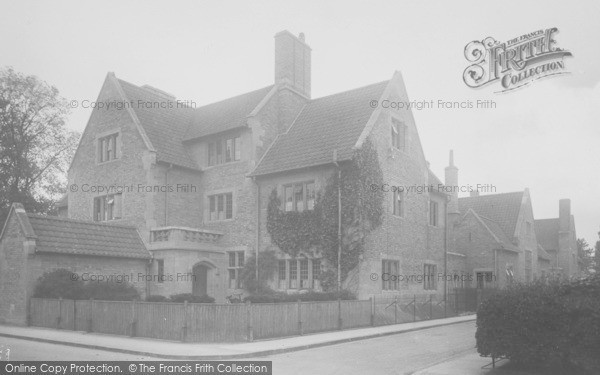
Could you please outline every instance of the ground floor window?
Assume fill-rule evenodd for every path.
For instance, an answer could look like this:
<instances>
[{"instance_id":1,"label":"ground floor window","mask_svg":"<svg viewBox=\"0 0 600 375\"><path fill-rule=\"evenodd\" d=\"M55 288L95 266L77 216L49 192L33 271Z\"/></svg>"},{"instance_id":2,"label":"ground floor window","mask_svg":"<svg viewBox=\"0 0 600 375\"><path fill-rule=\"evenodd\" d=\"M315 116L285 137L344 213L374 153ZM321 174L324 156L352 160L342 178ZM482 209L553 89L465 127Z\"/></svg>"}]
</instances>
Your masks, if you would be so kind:
<instances>
[{"instance_id":1,"label":"ground floor window","mask_svg":"<svg viewBox=\"0 0 600 375\"><path fill-rule=\"evenodd\" d=\"M244 251L229 251L228 253L229 261L228 265L228 269L229 289L239 289L243 288L243 286L240 277L242 269L243 269L245 260Z\"/></svg>"},{"instance_id":2,"label":"ground floor window","mask_svg":"<svg viewBox=\"0 0 600 375\"><path fill-rule=\"evenodd\" d=\"M383 290L399 290L399 261L395 260L382 260L382 272L381 277Z\"/></svg>"},{"instance_id":3,"label":"ground floor window","mask_svg":"<svg viewBox=\"0 0 600 375\"><path fill-rule=\"evenodd\" d=\"M476 272L476 276L477 288L480 289L488 288L492 287L493 283L493 273L490 271L483 271L479 272Z\"/></svg>"},{"instance_id":4,"label":"ground floor window","mask_svg":"<svg viewBox=\"0 0 600 375\"><path fill-rule=\"evenodd\" d=\"M427 290L436 290L437 288L437 278L436 265L432 264L425 264L424 267L424 277L423 281L424 289Z\"/></svg>"},{"instance_id":5,"label":"ground floor window","mask_svg":"<svg viewBox=\"0 0 600 375\"><path fill-rule=\"evenodd\" d=\"M296 259L279 260L278 264L278 285L279 289L316 289L320 288L319 277L321 273L321 262L319 259L300 258Z\"/></svg>"}]
</instances>

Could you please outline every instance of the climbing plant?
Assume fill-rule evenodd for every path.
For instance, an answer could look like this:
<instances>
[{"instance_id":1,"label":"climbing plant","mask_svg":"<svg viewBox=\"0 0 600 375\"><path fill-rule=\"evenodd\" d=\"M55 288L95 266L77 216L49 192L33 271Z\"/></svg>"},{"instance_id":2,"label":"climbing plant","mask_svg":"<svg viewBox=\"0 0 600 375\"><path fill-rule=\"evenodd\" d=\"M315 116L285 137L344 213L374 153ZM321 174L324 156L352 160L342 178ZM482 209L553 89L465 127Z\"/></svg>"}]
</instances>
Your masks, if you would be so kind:
<instances>
[{"instance_id":1,"label":"climbing plant","mask_svg":"<svg viewBox=\"0 0 600 375\"><path fill-rule=\"evenodd\" d=\"M328 178L325 188L317 197L314 210L299 212L284 212L281 208L281 202L275 188L271 193L268 207L267 228L273 242L284 252L295 258L299 253L315 250L325 259L330 268L321 274L329 279L337 276L338 250L338 186L340 187L341 197L342 244L341 255L341 280L345 279L349 271L356 267L363 252L365 239L368 234L382 224L384 196L382 190L372 191L369 187L373 184L381 185L383 177L376 149L368 138L360 149L356 149L350 161L339 164L339 174L337 170ZM327 280L326 285L331 286L331 280Z\"/></svg>"}]
</instances>

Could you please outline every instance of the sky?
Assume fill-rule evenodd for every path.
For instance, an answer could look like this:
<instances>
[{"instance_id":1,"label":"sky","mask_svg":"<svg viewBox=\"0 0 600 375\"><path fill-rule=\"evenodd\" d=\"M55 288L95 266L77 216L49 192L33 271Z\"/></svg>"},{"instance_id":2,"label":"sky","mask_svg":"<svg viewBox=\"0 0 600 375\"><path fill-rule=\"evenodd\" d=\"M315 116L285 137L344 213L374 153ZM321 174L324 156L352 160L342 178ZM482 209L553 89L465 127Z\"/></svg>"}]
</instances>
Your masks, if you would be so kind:
<instances>
[{"instance_id":1,"label":"sky","mask_svg":"<svg viewBox=\"0 0 600 375\"><path fill-rule=\"evenodd\" d=\"M274 35L281 30L305 34L312 51L312 98L316 98L391 78L395 70L402 73L410 100L454 102L493 100L496 108L432 108L413 111L424 151L433 171L442 179L450 148L454 150L460 185L493 184L499 193L530 189L536 219L558 217L558 199L570 198L578 235L592 244L597 241L600 228L600 72L600 51L597 39L600 34L600 1L527 1L511 2L451 1L126 1L81 2L77 1L3 1L0 17L0 35L4 35L0 52L0 67L11 66L21 73L35 75L58 88L67 100L95 100L107 73L114 72L117 77L136 84L149 84L200 106L273 84ZM534 31L553 27L560 31L554 36L558 46L574 54L564 62L570 74L541 80L522 89L498 94L498 86L473 89L463 83L462 73L469 64L463 55L467 43L491 36L502 42ZM80 106L72 110L67 126L82 132L92 110Z\"/></svg>"}]
</instances>

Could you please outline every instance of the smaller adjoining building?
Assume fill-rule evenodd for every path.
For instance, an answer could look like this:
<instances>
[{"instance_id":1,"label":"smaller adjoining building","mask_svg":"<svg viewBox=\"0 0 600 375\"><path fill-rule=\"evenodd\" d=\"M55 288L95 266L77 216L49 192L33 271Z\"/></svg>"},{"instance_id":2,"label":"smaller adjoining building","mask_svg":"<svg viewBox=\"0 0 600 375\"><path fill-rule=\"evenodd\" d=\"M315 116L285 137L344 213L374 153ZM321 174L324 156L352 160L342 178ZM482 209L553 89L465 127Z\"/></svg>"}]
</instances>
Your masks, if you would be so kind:
<instances>
[{"instance_id":1,"label":"smaller adjoining building","mask_svg":"<svg viewBox=\"0 0 600 375\"><path fill-rule=\"evenodd\" d=\"M45 216L27 213L21 203L13 203L0 237L0 323L23 325L27 322L28 300L32 296L37 279L45 273L58 269L68 269L75 273L79 280L94 282L105 282L109 279L126 281L137 288L143 298L147 293L147 284L145 277L148 273L151 257L135 227L77 220L53 216Z\"/></svg>"}]
</instances>

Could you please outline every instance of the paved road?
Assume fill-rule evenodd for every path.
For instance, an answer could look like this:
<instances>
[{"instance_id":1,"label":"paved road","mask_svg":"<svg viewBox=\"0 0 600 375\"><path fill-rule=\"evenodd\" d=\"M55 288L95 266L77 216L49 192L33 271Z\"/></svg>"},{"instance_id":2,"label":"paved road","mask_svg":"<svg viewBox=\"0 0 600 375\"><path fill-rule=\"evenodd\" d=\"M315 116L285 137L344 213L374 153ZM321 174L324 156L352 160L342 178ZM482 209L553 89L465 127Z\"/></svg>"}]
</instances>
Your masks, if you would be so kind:
<instances>
[{"instance_id":1,"label":"paved road","mask_svg":"<svg viewBox=\"0 0 600 375\"><path fill-rule=\"evenodd\" d=\"M255 360L273 360L273 375L286 374L408 374L444 361L458 355L473 352L474 344L475 322L463 323L400 334L289 353L267 357L255 358ZM0 337L0 346L10 347L10 360L76 360L87 361L100 360L104 361L113 360L133 361L162 359L44 343Z\"/></svg>"},{"instance_id":2,"label":"paved road","mask_svg":"<svg viewBox=\"0 0 600 375\"><path fill-rule=\"evenodd\" d=\"M274 375L287 374L341 374L345 375L356 374L410 374L416 371L444 361L460 354L466 354L474 351L475 343L475 321L377 338L295 352L268 357L264 359L273 361Z\"/></svg>"}]
</instances>

